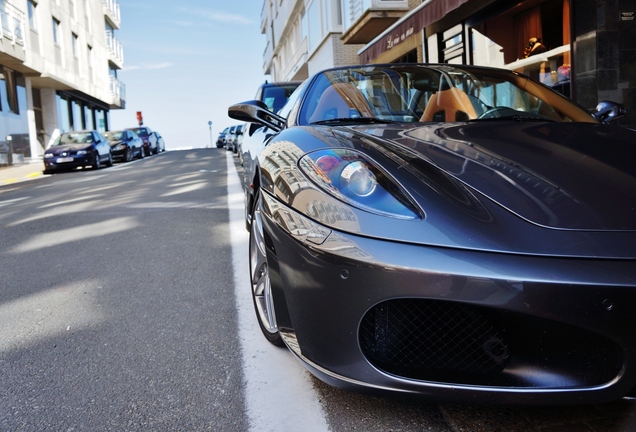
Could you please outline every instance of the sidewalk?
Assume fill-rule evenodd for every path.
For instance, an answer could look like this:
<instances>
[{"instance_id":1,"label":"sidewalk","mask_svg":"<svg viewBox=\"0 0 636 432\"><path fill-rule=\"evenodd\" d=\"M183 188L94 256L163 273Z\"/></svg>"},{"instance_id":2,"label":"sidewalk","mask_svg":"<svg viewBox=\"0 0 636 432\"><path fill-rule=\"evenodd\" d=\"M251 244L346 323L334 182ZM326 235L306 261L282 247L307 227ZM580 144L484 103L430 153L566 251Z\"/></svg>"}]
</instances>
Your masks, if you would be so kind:
<instances>
[{"instance_id":1,"label":"sidewalk","mask_svg":"<svg viewBox=\"0 0 636 432\"><path fill-rule=\"evenodd\" d=\"M30 162L8 166L4 166L0 167L0 187L7 184L11 184L40 177L42 177L43 164L41 160L35 160Z\"/></svg>"}]
</instances>

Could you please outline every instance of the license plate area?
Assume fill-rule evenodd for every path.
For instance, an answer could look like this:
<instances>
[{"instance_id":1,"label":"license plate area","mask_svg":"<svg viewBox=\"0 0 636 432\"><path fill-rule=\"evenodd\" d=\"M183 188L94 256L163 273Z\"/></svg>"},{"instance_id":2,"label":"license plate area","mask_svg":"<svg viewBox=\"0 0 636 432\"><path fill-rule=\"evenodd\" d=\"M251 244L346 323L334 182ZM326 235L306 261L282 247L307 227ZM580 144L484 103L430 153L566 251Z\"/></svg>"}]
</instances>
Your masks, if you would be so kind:
<instances>
[{"instance_id":1,"label":"license plate area","mask_svg":"<svg viewBox=\"0 0 636 432\"><path fill-rule=\"evenodd\" d=\"M70 157L61 157L63 158L58 158L56 159L56 163L64 163L73 162L74 160L74 158Z\"/></svg>"}]
</instances>

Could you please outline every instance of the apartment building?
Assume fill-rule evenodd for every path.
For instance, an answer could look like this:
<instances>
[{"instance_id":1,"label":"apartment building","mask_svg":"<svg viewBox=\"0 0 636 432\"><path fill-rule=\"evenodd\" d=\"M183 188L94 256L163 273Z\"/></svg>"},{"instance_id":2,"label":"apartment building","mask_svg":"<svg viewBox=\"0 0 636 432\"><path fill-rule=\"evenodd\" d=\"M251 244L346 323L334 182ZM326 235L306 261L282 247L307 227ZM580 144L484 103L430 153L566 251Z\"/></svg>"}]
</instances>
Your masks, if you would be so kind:
<instances>
[{"instance_id":1,"label":"apartment building","mask_svg":"<svg viewBox=\"0 0 636 432\"><path fill-rule=\"evenodd\" d=\"M527 74L592 110L600 100L613 100L626 106L628 114L621 122L628 125L636 124L636 5L633 0L265 0L262 11L261 31L268 37L264 55L264 71L279 80L302 79L323 68L348 64L407 62L456 63L501 67ZM529 40L540 40L540 50L530 51Z\"/></svg>"},{"instance_id":2,"label":"apartment building","mask_svg":"<svg viewBox=\"0 0 636 432\"><path fill-rule=\"evenodd\" d=\"M115 34L121 23L120 8L117 0L0 0L0 141L13 148L14 157L40 157L46 146L62 132L73 130L94 129L105 131L109 129L109 110L125 108L125 85L116 77L123 64L123 49Z\"/></svg>"}]
</instances>

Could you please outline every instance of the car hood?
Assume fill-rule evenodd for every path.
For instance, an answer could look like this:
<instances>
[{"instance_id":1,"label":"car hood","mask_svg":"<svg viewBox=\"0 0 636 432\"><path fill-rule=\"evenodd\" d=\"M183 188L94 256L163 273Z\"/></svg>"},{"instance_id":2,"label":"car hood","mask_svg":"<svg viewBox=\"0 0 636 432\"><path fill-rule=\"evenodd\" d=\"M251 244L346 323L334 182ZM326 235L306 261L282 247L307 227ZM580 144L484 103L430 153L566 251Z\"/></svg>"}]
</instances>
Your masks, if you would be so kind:
<instances>
[{"instance_id":1,"label":"car hood","mask_svg":"<svg viewBox=\"0 0 636 432\"><path fill-rule=\"evenodd\" d=\"M48 152L57 153L73 151L86 150L91 148L91 144L83 143L78 143L76 144L67 144L52 146L47 150Z\"/></svg>"},{"instance_id":2,"label":"car hood","mask_svg":"<svg viewBox=\"0 0 636 432\"><path fill-rule=\"evenodd\" d=\"M436 167L444 173L525 220L544 227L567 230L620 231L636 231L636 169L633 161L636 160L636 133L621 127L601 124L563 123L529 123L502 121L485 121L463 124L423 125L378 128L360 127L353 128L359 134L379 138L374 141L397 154L408 154Z\"/></svg>"}]
</instances>

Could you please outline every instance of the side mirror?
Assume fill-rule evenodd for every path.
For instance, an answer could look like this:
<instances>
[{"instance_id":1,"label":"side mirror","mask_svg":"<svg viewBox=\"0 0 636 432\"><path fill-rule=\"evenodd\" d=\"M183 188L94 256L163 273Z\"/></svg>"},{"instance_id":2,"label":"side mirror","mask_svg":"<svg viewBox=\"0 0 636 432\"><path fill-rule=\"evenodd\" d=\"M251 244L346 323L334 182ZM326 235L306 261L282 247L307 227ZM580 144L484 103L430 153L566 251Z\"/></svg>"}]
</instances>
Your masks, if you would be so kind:
<instances>
[{"instance_id":1,"label":"side mirror","mask_svg":"<svg viewBox=\"0 0 636 432\"><path fill-rule=\"evenodd\" d=\"M268 127L278 132L283 129L286 119L268 110L267 106L264 102L257 100L252 100L230 106L228 109L228 116L234 119L246 122L255 123Z\"/></svg>"},{"instance_id":2,"label":"side mirror","mask_svg":"<svg viewBox=\"0 0 636 432\"><path fill-rule=\"evenodd\" d=\"M600 101L596 108L596 111L593 115L594 117L604 123L609 123L625 116L626 114L626 110L623 105L610 101Z\"/></svg>"}]
</instances>

